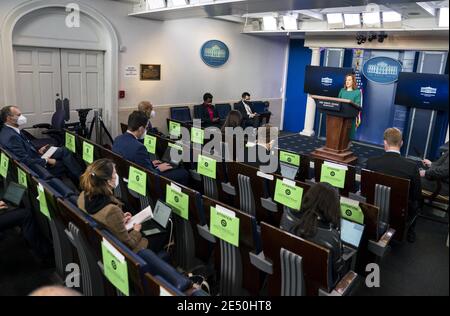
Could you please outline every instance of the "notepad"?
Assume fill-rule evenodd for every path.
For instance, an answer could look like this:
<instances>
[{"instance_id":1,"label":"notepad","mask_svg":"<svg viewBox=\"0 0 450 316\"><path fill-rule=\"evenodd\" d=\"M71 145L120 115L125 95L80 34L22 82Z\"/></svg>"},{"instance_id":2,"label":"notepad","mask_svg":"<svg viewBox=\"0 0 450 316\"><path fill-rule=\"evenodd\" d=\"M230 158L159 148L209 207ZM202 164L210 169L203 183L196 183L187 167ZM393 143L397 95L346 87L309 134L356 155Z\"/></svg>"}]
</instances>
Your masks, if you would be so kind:
<instances>
[{"instance_id":1,"label":"notepad","mask_svg":"<svg viewBox=\"0 0 450 316\"><path fill-rule=\"evenodd\" d=\"M149 206L131 218L127 224L125 226L128 231L132 229L133 229L134 225L137 224L141 224L153 218L153 214L151 206Z\"/></svg>"},{"instance_id":2,"label":"notepad","mask_svg":"<svg viewBox=\"0 0 450 316\"><path fill-rule=\"evenodd\" d=\"M43 159L48 159L52 157L55 152L59 149L59 147L55 147L53 146L49 148L42 156Z\"/></svg>"}]
</instances>

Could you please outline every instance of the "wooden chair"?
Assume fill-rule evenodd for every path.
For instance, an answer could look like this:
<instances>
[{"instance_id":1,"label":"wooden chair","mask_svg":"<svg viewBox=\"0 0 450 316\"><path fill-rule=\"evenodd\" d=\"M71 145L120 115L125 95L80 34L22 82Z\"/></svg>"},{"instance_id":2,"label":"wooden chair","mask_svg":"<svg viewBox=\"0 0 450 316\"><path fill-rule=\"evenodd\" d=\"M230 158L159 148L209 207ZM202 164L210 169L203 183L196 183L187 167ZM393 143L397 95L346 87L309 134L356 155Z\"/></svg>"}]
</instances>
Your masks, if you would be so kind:
<instances>
[{"instance_id":1,"label":"wooden chair","mask_svg":"<svg viewBox=\"0 0 450 316\"><path fill-rule=\"evenodd\" d=\"M269 274L267 283L269 296L297 296L306 295L310 296L325 295L346 295L356 282L357 275L353 271L348 272L336 286L332 288L330 257L331 255L329 250L313 243L298 237L265 223L261 223L262 252L259 254L252 254L253 263Z\"/></svg>"},{"instance_id":2,"label":"wooden chair","mask_svg":"<svg viewBox=\"0 0 450 316\"><path fill-rule=\"evenodd\" d=\"M203 204L207 222L209 228L210 220L210 213L211 207L222 206L235 213L236 217L240 219L239 236L239 248L227 242L214 237L216 241L216 271L220 271L220 294L224 296L238 296L246 294L258 295L262 282L259 271L250 264L250 252L257 251L259 247L259 241L257 235L255 218L238 210L225 205L220 202L203 196Z\"/></svg>"},{"instance_id":3,"label":"wooden chair","mask_svg":"<svg viewBox=\"0 0 450 316\"><path fill-rule=\"evenodd\" d=\"M350 165L345 165L348 169L346 173L344 188L340 188L339 190L341 195L345 196L349 196L349 192L354 192L353 193L357 191L356 186L356 179L355 181L356 173L356 169L354 166ZM315 158L314 162L315 181L320 183L322 166L324 162L324 160L319 159Z\"/></svg>"},{"instance_id":4,"label":"wooden chair","mask_svg":"<svg viewBox=\"0 0 450 316\"><path fill-rule=\"evenodd\" d=\"M375 205L379 207L382 214L388 214L386 215L381 215L386 218L390 227L396 230L394 237L394 239L398 241L402 241L407 230L408 220L408 210L409 188L410 184L408 180L379 173L363 169L361 172L361 195L366 198L367 203Z\"/></svg>"}]
</instances>

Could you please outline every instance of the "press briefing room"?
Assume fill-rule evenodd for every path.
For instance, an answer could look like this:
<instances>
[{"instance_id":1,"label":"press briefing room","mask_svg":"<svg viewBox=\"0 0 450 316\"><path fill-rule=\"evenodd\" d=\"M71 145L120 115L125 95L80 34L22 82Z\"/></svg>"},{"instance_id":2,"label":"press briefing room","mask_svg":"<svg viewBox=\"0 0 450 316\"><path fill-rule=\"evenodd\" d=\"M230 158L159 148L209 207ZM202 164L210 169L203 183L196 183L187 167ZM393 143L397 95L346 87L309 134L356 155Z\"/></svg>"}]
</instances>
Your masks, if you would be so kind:
<instances>
[{"instance_id":1,"label":"press briefing room","mask_svg":"<svg viewBox=\"0 0 450 316\"><path fill-rule=\"evenodd\" d=\"M0 13L0 296L169 296L183 298L176 310L209 311L208 298L222 299L226 308L244 311L270 311L272 299L283 296L449 296L449 159L448 155L449 125L449 1L373 0L322 0L1 0ZM237 303L226 305L229 298L239 298Z\"/></svg>"}]
</instances>

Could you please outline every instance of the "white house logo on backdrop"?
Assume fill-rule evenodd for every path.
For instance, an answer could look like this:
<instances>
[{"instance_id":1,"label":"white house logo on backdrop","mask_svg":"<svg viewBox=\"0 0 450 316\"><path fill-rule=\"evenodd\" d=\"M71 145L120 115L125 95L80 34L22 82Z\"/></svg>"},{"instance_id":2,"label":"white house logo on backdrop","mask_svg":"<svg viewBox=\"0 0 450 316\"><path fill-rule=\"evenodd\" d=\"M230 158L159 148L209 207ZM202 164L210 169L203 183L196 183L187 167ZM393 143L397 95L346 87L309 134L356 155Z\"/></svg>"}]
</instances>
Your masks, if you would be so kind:
<instances>
[{"instance_id":1,"label":"white house logo on backdrop","mask_svg":"<svg viewBox=\"0 0 450 316\"><path fill-rule=\"evenodd\" d=\"M401 63L397 60L387 57L375 57L370 59L364 64L363 69L363 73L366 78L371 81L376 83L383 84L389 84L393 83L398 80L398 76L402 69Z\"/></svg>"},{"instance_id":2,"label":"white house logo on backdrop","mask_svg":"<svg viewBox=\"0 0 450 316\"><path fill-rule=\"evenodd\" d=\"M331 86L333 84L333 80L332 78L324 77L325 78L321 78L321 84L324 86Z\"/></svg>"},{"instance_id":3,"label":"white house logo on backdrop","mask_svg":"<svg viewBox=\"0 0 450 316\"><path fill-rule=\"evenodd\" d=\"M229 50L226 44L220 41L216 40L212 40L206 42L201 49L201 57L204 63L212 67L219 67L224 65L228 61L229 57Z\"/></svg>"},{"instance_id":4,"label":"white house logo on backdrop","mask_svg":"<svg viewBox=\"0 0 450 316\"><path fill-rule=\"evenodd\" d=\"M222 49L217 45L214 45L213 47L205 49L205 57L214 58L225 58L226 56L226 51Z\"/></svg>"},{"instance_id":5,"label":"white house logo on backdrop","mask_svg":"<svg viewBox=\"0 0 450 316\"><path fill-rule=\"evenodd\" d=\"M420 92L421 95L425 97L435 97L437 93L437 88L429 87L421 87Z\"/></svg>"}]
</instances>

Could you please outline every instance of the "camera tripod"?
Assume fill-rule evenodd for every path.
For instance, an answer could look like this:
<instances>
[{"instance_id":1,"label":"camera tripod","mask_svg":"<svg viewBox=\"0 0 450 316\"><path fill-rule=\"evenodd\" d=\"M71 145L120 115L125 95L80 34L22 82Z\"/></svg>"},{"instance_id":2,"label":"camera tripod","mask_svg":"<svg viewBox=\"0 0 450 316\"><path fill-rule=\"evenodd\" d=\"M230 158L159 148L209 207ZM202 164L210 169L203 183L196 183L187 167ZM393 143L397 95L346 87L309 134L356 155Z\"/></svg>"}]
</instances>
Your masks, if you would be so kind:
<instances>
[{"instance_id":1,"label":"camera tripod","mask_svg":"<svg viewBox=\"0 0 450 316\"><path fill-rule=\"evenodd\" d=\"M80 128L79 132L80 136L84 137L88 139L92 140L92 134L95 129L96 143L99 144L103 144L103 133L105 133L112 144L113 143L113 139L110 133L106 127L102 118L101 113L101 109L94 109L94 117L88 130L86 123L87 121L87 116L92 109L88 108L89 109L78 109L77 111L79 115L80 123Z\"/></svg>"},{"instance_id":2,"label":"camera tripod","mask_svg":"<svg viewBox=\"0 0 450 316\"><path fill-rule=\"evenodd\" d=\"M92 133L95 127L96 143L99 144L103 145L103 132L106 134L111 144L113 143L113 139L111 135L107 129L102 118L101 114L101 110L95 110L94 113L94 117L91 123L88 135L88 139L92 139Z\"/></svg>"}]
</instances>

